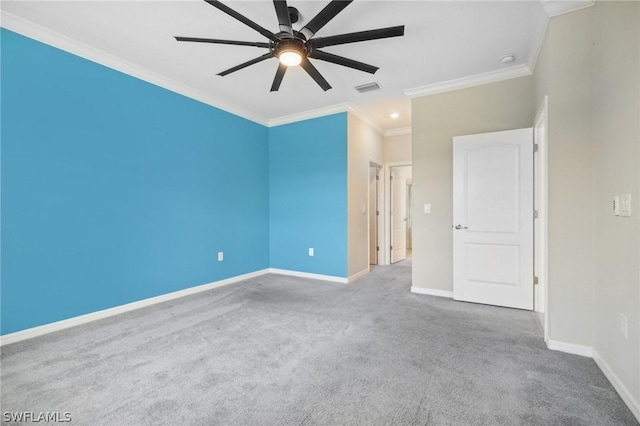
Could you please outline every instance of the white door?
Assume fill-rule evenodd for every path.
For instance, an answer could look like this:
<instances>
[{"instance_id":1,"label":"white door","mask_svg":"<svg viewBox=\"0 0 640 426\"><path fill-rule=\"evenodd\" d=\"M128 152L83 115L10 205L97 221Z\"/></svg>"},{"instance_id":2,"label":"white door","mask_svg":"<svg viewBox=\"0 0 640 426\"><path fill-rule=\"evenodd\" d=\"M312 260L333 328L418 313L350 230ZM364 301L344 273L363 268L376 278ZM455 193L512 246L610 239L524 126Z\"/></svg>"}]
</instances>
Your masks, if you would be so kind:
<instances>
[{"instance_id":1,"label":"white door","mask_svg":"<svg viewBox=\"0 0 640 426\"><path fill-rule=\"evenodd\" d=\"M398 166L390 168L390 199L391 209L390 213L391 221L391 263L395 263L400 261L406 259L407 247L407 222L406 191L407 179L411 179L411 166Z\"/></svg>"},{"instance_id":2,"label":"white door","mask_svg":"<svg viewBox=\"0 0 640 426\"><path fill-rule=\"evenodd\" d=\"M453 138L453 266L453 289L454 299L458 300L532 310L533 306L533 137L532 128L457 137Z\"/></svg>"}]
</instances>

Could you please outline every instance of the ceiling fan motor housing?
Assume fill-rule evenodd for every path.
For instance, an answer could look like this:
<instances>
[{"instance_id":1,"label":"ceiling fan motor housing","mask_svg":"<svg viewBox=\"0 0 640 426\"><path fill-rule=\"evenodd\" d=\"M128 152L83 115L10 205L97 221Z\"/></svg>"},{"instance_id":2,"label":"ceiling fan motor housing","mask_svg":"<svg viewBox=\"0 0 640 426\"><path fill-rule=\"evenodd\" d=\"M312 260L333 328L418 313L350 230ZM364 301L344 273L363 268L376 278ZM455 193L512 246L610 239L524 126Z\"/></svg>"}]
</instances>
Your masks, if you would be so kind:
<instances>
[{"instance_id":1,"label":"ceiling fan motor housing","mask_svg":"<svg viewBox=\"0 0 640 426\"><path fill-rule=\"evenodd\" d=\"M404 25L341 34L325 37L315 37L316 33L335 17L354 0L332 0L299 30L293 30L292 25L300 20L299 11L294 7L289 7L286 0L273 0L280 32L276 33L270 31L218 0L204 0L210 5L241 22L267 38L268 42L253 42L193 37L175 36L176 40L180 41L249 46L269 49L267 53L221 72L217 75L224 76L271 58L278 58L280 62L271 88L271 92L278 91L284 75L288 67L298 65L325 91L332 87L315 67L310 59L328 62L373 74L377 71L378 67L330 53L319 49L332 46L400 36L404 36Z\"/></svg>"},{"instance_id":2,"label":"ceiling fan motor housing","mask_svg":"<svg viewBox=\"0 0 640 426\"><path fill-rule=\"evenodd\" d=\"M290 6L287 8L289 15L291 23L293 24L298 22L300 16L297 8Z\"/></svg>"},{"instance_id":3,"label":"ceiling fan motor housing","mask_svg":"<svg viewBox=\"0 0 640 426\"><path fill-rule=\"evenodd\" d=\"M272 51L275 57L279 57L282 52L287 51L294 51L298 53L303 57L307 57L310 52L310 48L305 41L299 38L295 37L293 38L284 38L277 41L273 43Z\"/></svg>"}]
</instances>

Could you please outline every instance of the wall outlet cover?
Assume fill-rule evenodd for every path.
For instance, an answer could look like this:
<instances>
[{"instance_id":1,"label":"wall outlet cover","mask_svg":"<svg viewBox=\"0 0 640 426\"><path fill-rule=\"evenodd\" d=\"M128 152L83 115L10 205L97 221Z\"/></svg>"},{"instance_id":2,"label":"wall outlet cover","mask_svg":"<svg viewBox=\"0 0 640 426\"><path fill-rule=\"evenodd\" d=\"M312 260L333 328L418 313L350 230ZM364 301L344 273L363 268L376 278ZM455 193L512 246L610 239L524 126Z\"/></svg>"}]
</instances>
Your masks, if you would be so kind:
<instances>
[{"instance_id":1,"label":"wall outlet cover","mask_svg":"<svg viewBox=\"0 0 640 426\"><path fill-rule=\"evenodd\" d=\"M631 215L631 194L624 194L620 196L620 216L626 217L630 217Z\"/></svg>"}]
</instances>

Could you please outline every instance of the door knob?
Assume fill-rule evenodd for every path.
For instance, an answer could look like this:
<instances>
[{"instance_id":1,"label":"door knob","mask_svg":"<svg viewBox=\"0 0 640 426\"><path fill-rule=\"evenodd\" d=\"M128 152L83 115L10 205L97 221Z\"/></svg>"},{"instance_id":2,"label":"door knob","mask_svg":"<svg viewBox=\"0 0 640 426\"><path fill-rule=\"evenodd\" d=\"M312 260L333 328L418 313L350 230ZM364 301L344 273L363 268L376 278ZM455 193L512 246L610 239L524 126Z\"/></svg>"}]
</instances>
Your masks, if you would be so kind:
<instances>
[{"instance_id":1,"label":"door knob","mask_svg":"<svg viewBox=\"0 0 640 426\"><path fill-rule=\"evenodd\" d=\"M455 226L456 231L457 230L464 229L468 229L468 227L464 226L466 227L464 227L459 224Z\"/></svg>"}]
</instances>

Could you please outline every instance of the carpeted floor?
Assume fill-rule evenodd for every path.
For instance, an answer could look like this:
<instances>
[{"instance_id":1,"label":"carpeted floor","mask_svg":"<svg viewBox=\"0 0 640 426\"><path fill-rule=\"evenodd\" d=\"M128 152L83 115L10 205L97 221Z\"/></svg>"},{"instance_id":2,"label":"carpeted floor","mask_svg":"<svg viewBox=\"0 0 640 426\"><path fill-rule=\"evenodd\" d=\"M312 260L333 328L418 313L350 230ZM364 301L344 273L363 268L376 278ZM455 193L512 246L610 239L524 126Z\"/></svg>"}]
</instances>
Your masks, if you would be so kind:
<instances>
[{"instance_id":1,"label":"carpeted floor","mask_svg":"<svg viewBox=\"0 0 640 426\"><path fill-rule=\"evenodd\" d=\"M546 350L534 313L459 302L410 293L410 261L387 267L378 267L361 281L346 285L275 275L269 275L1 348L2 412L69 412L73 425L522 425L638 425L634 418L592 359Z\"/></svg>"}]
</instances>

